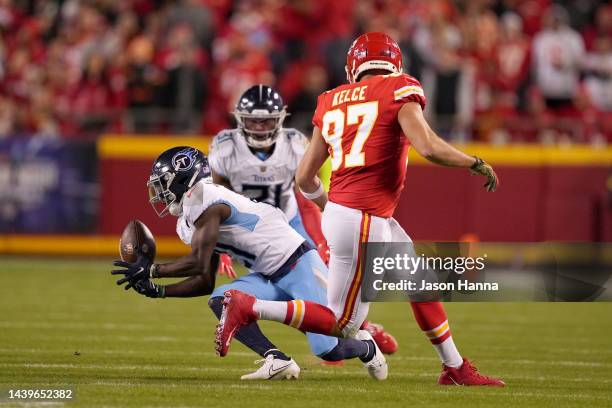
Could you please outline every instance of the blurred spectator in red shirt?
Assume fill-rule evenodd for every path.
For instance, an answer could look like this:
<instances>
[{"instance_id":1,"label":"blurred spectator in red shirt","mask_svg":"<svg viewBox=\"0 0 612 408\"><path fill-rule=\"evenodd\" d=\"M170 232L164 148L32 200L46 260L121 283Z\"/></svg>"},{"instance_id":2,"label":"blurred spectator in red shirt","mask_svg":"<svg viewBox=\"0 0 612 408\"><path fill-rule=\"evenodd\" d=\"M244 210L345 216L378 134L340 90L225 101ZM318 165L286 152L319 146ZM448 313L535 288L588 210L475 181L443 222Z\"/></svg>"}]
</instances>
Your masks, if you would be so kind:
<instances>
[{"instance_id":1,"label":"blurred spectator in red shirt","mask_svg":"<svg viewBox=\"0 0 612 408\"><path fill-rule=\"evenodd\" d=\"M61 40L57 39L52 41L48 49L46 65L46 84L53 100L53 108L54 116L63 135L74 135L77 131L71 107L75 84L70 85L66 70L67 64L64 57L65 45Z\"/></svg>"},{"instance_id":2,"label":"blurred spectator in red shirt","mask_svg":"<svg viewBox=\"0 0 612 408\"><path fill-rule=\"evenodd\" d=\"M587 27L583 32L586 49L591 50L594 48L596 40L603 37L612 38L612 5L608 4L601 4L597 9L595 15L595 20L594 24Z\"/></svg>"},{"instance_id":3,"label":"blurred spectator in red shirt","mask_svg":"<svg viewBox=\"0 0 612 408\"><path fill-rule=\"evenodd\" d=\"M110 78L106 62L102 54L93 51L85 60L82 77L76 88L72 103L72 111L81 131L88 134L95 133L99 133L105 131L116 117L119 108L117 99L110 85Z\"/></svg>"},{"instance_id":4,"label":"blurred spectator in red shirt","mask_svg":"<svg viewBox=\"0 0 612 408\"><path fill-rule=\"evenodd\" d=\"M505 13L501 19L501 34L500 39L495 48L494 55L496 69L497 73L493 82L495 88L504 94L503 97L514 107L518 106L517 96L519 96L519 89L526 81L529 73L530 55L530 44L529 39L522 34L522 20L517 14L511 13Z\"/></svg>"}]
</instances>

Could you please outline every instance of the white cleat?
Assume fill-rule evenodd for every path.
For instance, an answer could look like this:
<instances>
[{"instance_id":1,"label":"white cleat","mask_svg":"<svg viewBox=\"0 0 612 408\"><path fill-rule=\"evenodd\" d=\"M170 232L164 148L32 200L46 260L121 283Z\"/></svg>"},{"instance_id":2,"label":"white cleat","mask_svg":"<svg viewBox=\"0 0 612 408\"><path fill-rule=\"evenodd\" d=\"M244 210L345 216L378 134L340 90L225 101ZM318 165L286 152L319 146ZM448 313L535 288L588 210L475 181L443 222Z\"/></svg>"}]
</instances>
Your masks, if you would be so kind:
<instances>
[{"instance_id":1,"label":"white cleat","mask_svg":"<svg viewBox=\"0 0 612 408\"><path fill-rule=\"evenodd\" d=\"M300 372L300 368L294 360L292 359L288 361L276 358L271 353L265 358L254 362L261 365L259 369L252 373L241 376L241 380L271 380L294 379L298 379Z\"/></svg>"},{"instance_id":2,"label":"white cleat","mask_svg":"<svg viewBox=\"0 0 612 408\"><path fill-rule=\"evenodd\" d=\"M359 330L355 338L359 340L371 340L374 345L376 349L374 357L369 361L364 363L364 365L368 371L371 377L377 380L381 381L387 379L388 375L388 366L384 355L376 344L371 335L368 331L364 330Z\"/></svg>"}]
</instances>

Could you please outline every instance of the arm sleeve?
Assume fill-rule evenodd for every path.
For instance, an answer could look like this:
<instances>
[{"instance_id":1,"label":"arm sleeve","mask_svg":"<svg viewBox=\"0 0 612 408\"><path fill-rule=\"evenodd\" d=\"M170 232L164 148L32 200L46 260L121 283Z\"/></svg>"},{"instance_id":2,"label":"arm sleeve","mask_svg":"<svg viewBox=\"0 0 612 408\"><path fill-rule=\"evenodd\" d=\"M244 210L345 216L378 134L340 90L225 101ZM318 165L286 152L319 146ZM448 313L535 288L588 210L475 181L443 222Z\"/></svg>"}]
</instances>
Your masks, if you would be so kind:
<instances>
[{"instance_id":1,"label":"arm sleeve","mask_svg":"<svg viewBox=\"0 0 612 408\"><path fill-rule=\"evenodd\" d=\"M402 105L408 102L416 102L420 104L423 110L425 109L426 103L425 95L422 87L418 80L406 74L402 74L393 81L392 93L393 91L393 102Z\"/></svg>"}]
</instances>

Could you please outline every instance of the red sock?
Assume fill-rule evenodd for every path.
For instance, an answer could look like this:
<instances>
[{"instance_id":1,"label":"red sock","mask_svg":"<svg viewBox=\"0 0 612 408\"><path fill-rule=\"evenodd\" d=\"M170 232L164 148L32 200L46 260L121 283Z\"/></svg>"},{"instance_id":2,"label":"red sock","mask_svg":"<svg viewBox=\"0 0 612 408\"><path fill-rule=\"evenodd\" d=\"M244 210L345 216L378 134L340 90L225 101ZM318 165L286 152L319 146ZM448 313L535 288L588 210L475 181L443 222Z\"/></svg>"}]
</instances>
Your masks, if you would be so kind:
<instances>
[{"instance_id":1,"label":"red sock","mask_svg":"<svg viewBox=\"0 0 612 408\"><path fill-rule=\"evenodd\" d=\"M451 334L445 311L442 302L410 302L416 320L421 329L428 337L432 344L437 344L441 343L452 335Z\"/></svg>"},{"instance_id":2,"label":"red sock","mask_svg":"<svg viewBox=\"0 0 612 408\"><path fill-rule=\"evenodd\" d=\"M291 326L306 332L319 333L329 335L337 335L338 331L336 318L333 312L328 308L320 304L308 301L298 300L288 301L284 323Z\"/></svg>"}]
</instances>

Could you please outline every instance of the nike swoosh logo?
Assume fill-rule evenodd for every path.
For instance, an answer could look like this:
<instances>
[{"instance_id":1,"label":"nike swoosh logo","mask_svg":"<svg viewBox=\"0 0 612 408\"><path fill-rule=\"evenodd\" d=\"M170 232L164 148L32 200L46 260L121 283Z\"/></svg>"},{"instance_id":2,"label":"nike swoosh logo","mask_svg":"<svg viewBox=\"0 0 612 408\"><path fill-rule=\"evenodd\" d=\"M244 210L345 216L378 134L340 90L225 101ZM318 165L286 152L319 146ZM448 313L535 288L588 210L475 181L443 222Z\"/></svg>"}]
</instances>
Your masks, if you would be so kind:
<instances>
[{"instance_id":1,"label":"nike swoosh logo","mask_svg":"<svg viewBox=\"0 0 612 408\"><path fill-rule=\"evenodd\" d=\"M289 363L283 366L276 369L275 369L272 367L269 368L269 374L272 378L273 377L286 368L292 363L290 361Z\"/></svg>"}]
</instances>

